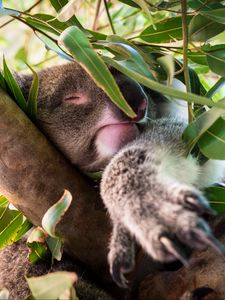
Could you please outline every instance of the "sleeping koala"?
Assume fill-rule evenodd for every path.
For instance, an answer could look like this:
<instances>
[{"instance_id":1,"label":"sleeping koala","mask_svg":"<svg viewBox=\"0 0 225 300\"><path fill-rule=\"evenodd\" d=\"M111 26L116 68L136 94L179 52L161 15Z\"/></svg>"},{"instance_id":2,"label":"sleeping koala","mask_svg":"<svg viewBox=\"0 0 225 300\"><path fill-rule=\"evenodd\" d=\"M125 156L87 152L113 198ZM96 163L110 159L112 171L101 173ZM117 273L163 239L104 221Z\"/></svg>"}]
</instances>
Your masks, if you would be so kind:
<instances>
[{"instance_id":1,"label":"sleeping koala","mask_svg":"<svg viewBox=\"0 0 225 300\"><path fill-rule=\"evenodd\" d=\"M39 73L40 90L38 100L37 125L68 159L83 172L93 172L104 170L101 185L101 195L112 221L113 231L110 243L109 258L111 274L118 285L124 287L126 283L125 274L131 271L134 266L136 241L153 259L163 262L168 262L179 259L182 263L186 262L186 248L200 249L210 245L220 252L225 253L223 246L214 238L206 222L202 219L201 215L206 212L211 214L211 210L200 189L208 185L221 180L225 169L217 167L215 162L210 162L200 167L195 159L191 157L185 158L185 146L181 140L181 135L186 123L177 121L171 117L166 119L162 118L153 120L155 116L160 114L160 108L157 104L158 99L165 106L161 96L157 93L156 105L147 96L140 85L115 70L111 71L119 87L125 98L137 115L133 120L123 113L93 81L76 62L44 70ZM12 290L13 283L7 285L7 281L14 276L11 266L13 262L9 260L5 260L0 269L0 284L5 286ZM19 83L25 95L27 95L32 79L30 75L18 76ZM23 287L18 281L13 295L18 295ZM4 259L4 249L0 254ZM216 172L211 172L212 168L216 168ZM13 252L13 247L6 248Z\"/></svg>"}]
</instances>

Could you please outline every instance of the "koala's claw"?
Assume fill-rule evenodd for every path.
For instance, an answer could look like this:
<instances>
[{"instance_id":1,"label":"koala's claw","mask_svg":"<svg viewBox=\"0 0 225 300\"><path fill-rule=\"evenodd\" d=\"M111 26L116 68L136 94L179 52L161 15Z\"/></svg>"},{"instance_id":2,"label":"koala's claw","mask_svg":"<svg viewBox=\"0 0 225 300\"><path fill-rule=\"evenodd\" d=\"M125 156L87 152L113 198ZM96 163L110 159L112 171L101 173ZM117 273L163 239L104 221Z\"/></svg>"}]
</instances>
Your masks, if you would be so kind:
<instances>
[{"instance_id":1,"label":"koala's claw","mask_svg":"<svg viewBox=\"0 0 225 300\"><path fill-rule=\"evenodd\" d=\"M204 196L200 195L192 194L187 194L185 198L185 205L187 209L198 212L200 214L205 214L203 213L210 215L216 215L216 213L210 206L208 202Z\"/></svg>"},{"instance_id":2,"label":"koala's claw","mask_svg":"<svg viewBox=\"0 0 225 300\"><path fill-rule=\"evenodd\" d=\"M128 288L128 281L124 275L125 274L129 272L131 270L126 270L126 267L125 269L117 259L116 261L114 261L112 266L111 269L111 274L113 279L119 287L124 288Z\"/></svg>"},{"instance_id":3,"label":"koala's claw","mask_svg":"<svg viewBox=\"0 0 225 300\"><path fill-rule=\"evenodd\" d=\"M162 236L160 239L160 241L162 244L170 254L170 255L174 256L175 261L176 260L180 260L184 266L188 264L188 260L185 253L180 249L176 246L176 244L167 237L166 236Z\"/></svg>"}]
</instances>

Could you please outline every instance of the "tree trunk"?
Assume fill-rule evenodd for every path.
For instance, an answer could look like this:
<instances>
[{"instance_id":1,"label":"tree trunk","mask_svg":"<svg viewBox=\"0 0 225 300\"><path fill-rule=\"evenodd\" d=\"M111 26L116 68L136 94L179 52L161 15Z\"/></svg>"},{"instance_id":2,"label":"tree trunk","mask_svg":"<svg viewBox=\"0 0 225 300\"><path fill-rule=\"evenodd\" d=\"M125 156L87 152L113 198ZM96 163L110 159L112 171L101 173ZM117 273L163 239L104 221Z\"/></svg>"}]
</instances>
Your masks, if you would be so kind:
<instances>
[{"instance_id":1,"label":"tree trunk","mask_svg":"<svg viewBox=\"0 0 225 300\"><path fill-rule=\"evenodd\" d=\"M108 279L107 252L107 244L109 239L110 227L107 217L100 198L98 189L94 189L89 183L50 143L44 136L10 98L5 92L0 90L0 194L6 196L8 200L26 216L33 224L37 226L41 225L41 220L47 209L55 203L62 196L64 189L68 189L74 198L69 209L58 226L59 231L63 237L65 242L65 247L74 257L78 258L95 271L102 276L106 274Z\"/></svg>"}]
</instances>

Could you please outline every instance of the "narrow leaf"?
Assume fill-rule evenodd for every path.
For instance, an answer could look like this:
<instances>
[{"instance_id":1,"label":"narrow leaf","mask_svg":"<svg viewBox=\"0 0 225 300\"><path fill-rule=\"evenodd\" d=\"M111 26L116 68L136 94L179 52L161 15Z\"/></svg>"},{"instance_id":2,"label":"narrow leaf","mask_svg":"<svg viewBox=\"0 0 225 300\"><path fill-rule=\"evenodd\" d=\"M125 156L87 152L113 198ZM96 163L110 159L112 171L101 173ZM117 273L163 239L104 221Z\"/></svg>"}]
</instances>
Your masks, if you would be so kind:
<instances>
[{"instance_id":1,"label":"narrow leaf","mask_svg":"<svg viewBox=\"0 0 225 300\"><path fill-rule=\"evenodd\" d=\"M0 233L0 249L1 249L7 245L8 245L14 242L14 240L18 231L18 229L21 225L23 221L23 214L17 211L11 211L11 215L10 216L11 218L7 224L4 228ZM2 216L1 221L0 219L1 223L3 221L2 219L6 216ZM7 212L5 212L5 214L10 214Z\"/></svg>"},{"instance_id":2,"label":"narrow leaf","mask_svg":"<svg viewBox=\"0 0 225 300\"><path fill-rule=\"evenodd\" d=\"M5 58L3 58L3 59L4 77L9 88L16 102L23 111L26 112L26 101L18 84L14 78L11 72L6 63Z\"/></svg>"},{"instance_id":3,"label":"narrow leaf","mask_svg":"<svg viewBox=\"0 0 225 300\"><path fill-rule=\"evenodd\" d=\"M56 11L57 12L59 12L62 8L63 10L63 8L66 4L67 6L68 0L50 0L50 1L52 5ZM72 16L72 18L71 18L65 23L69 26L73 26L73 25L77 26L81 29L83 29L83 27L76 17L77 16Z\"/></svg>"},{"instance_id":4,"label":"narrow leaf","mask_svg":"<svg viewBox=\"0 0 225 300\"><path fill-rule=\"evenodd\" d=\"M155 24L156 30L152 25L146 28L139 36L141 39L149 43L162 43L169 42L182 39L183 38L182 33L182 21L181 17L175 17L173 18L167 19ZM192 17L188 17L188 23L190 22L191 18Z\"/></svg>"},{"instance_id":5,"label":"narrow leaf","mask_svg":"<svg viewBox=\"0 0 225 300\"><path fill-rule=\"evenodd\" d=\"M47 243L52 255L52 263L54 259L55 259L59 261L61 260L63 251L63 244L62 240L58 237L54 238L50 236L48 237L47 238Z\"/></svg>"},{"instance_id":6,"label":"narrow leaf","mask_svg":"<svg viewBox=\"0 0 225 300\"><path fill-rule=\"evenodd\" d=\"M189 25L189 35L191 40L194 41L204 42L220 33L225 30L225 26L222 24L217 23L199 14L195 16L194 16L191 21Z\"/></svg>"},{"instance_id":7,"label":"narrow leaf","mask_svg":"<svg viewBox=\"0 0 225 300\"><path fill-rule=\"evenodd\" d=\"M197 104L206 105L210 107L218 107L224 109L225 109L225 104L221 102L220 101L215 103L212 101L204 97L196 95L192 93L186 93L164 85L158 82L145 77L142 75L134 71L129 69L122 64L122 63L118 61L114 61L112 58L104 56L103 58L105 62L112 66L116 69L123 73L127 76L130 77L139 82L145 86L150 88L155 91L159 91L163 94L170 96L177 99L184 100L188 102L193 103L193 102Z\"/></svg>"},{"instance_id":8,"label":"narrow leaf","mask_svg":"<svg viewBox=\"0 0 225 300\"><path fill-rule=\"evenodd\" d=\"M9 201L5 198L7 197L1 196L0 197L0 207L6 207L9 205Z\"/></svg>"},{"instance_id":9,"label":"narrow leaf","mask_svg":"<svg viewBox=\"0 0 225 300\"><path fill-rule=\"evenodd\" d=\"M190 152L203 134L213 125L220 116L224 114L224 109L216 108L218 107L214 107L210 109L210 110L203 113L194 121L192 123L188 125L183 134L183 140L186 142L187 146L187 151ZM222 102L225 104L225 101Z\"/></svg>"},{"instance_id":10,"label":"narrow leaf","mask_svg":"<svg viewBox=\"0 0 225 300\"><path fill-rule=\"evenodd\" d=\"M49 235L53 237L56 237L56 226L60 221L65 213L68 209L70 205L72 200L72 196L70 192L66 190L65 190L63 195L57 203L56 203L48 209L44 216L42 220L42 226Z\"/></svg>"},{"instance_id":11,"label":"narrow leaf","mask_svg":"<svg viewBox=\"0 0 225 300\"><path fill-rule=\"evenodd\" d=\"M73 26L65 30L60 37L60 42L66 46L67 48L76 59L86 70L93 78L97 85L101 87L108 95L116 105L128 115L132 118L136 116L135 114L124 98L117 85L112 75L102 60L98 55L93 49L84 33L77 27Z\"/></svg>"},{"instance_id":12,"label":"narrow leaf","mask_svg":"<svg viewBox=\"0 0 225 300\"><path fill-rule=\"evenodd\" d=\"M31 120L35 121L36 120L37 110L37 102L39 86L39 82L37 73L35 72L33 68L31 68L28 64L27 66L29 67L33 74L33 78L32 83L30 88L29 93L27 104L27 114Z\"/></svg>"},{"instance_id":13,"label":"narrow leaf","mask_svg":"<svg viewBox=\"0 0 225 300\"><path fill-rule=\"evenodd\" d=\"M57 19L61 22L65 22L67 21L75 15L77 9L77 5L76 0L70 0L59 12L57 16Z\"/></svg>"},{"instance_id":14,"label":"narrow leaf","mask_svg":"<svg viewBox=\"0 0 225 300\"><path fill-rule=\"evenodd\" d=\"M204 193L209 202L211 207L217 212L221 214L224 214L225 212L225 188L216 186L212 186L205 189Z\"/></svg>"},{"instance_id":15,"label":"narrow leaf","mask_svg":"<svg viewBox=\"0 0 225 300\"><path fill-rule=\"evenodd\" d=\"M211 159L221 160L225 160L225 129L224 131L225 125L225 121L223 118L219 118L201 137L198 142L198 145L202 153L207 157Z\"/></svg>"},{"instance_id":16,"label":"narrow leaf","mask_svg":"<svg viewBox=\"0 0 225 300\"><path fill-rule=\"evenodd\" d=\"M43 229L41 227L37 227L32 231L27 240L27 245L29 248L29 254L28 258L31 263L35 263L40 260L44 260L46 257L47 250L46 239L47 235Z\"/></svg>"}]
</instances>

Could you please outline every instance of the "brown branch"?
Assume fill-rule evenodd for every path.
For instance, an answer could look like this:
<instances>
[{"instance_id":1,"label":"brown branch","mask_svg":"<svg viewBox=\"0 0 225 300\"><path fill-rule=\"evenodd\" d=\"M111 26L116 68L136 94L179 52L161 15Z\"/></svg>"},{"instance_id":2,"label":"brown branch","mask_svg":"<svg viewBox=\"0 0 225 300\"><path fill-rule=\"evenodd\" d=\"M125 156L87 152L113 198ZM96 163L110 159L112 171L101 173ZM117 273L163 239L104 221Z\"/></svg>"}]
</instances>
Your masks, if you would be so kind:
<instances>
[{"instance_id":1,"label":"brown branch","mask_svg":"<svg viewBox=\"0 0 225 300\"><path fill-rule=\"evenodd\" d=\"M108 278L108 268L106 259L107 253L107 246L110 230L110 226L97 189L94 189L82 175L72 167L36 128L27 117L9 97L4 92L0 90L0 188L0 194L5 195L12 204L24 213L24 214L31 222L37 226L41 224L41 220L46 210L56 202L60 198L63 193L64 189L68 189L73 195L73 201L68 211L59 225L59 230L65 241L65 248L75 257L81 260L102 277L104 276Z\"/></svg>"}]
</instances>

